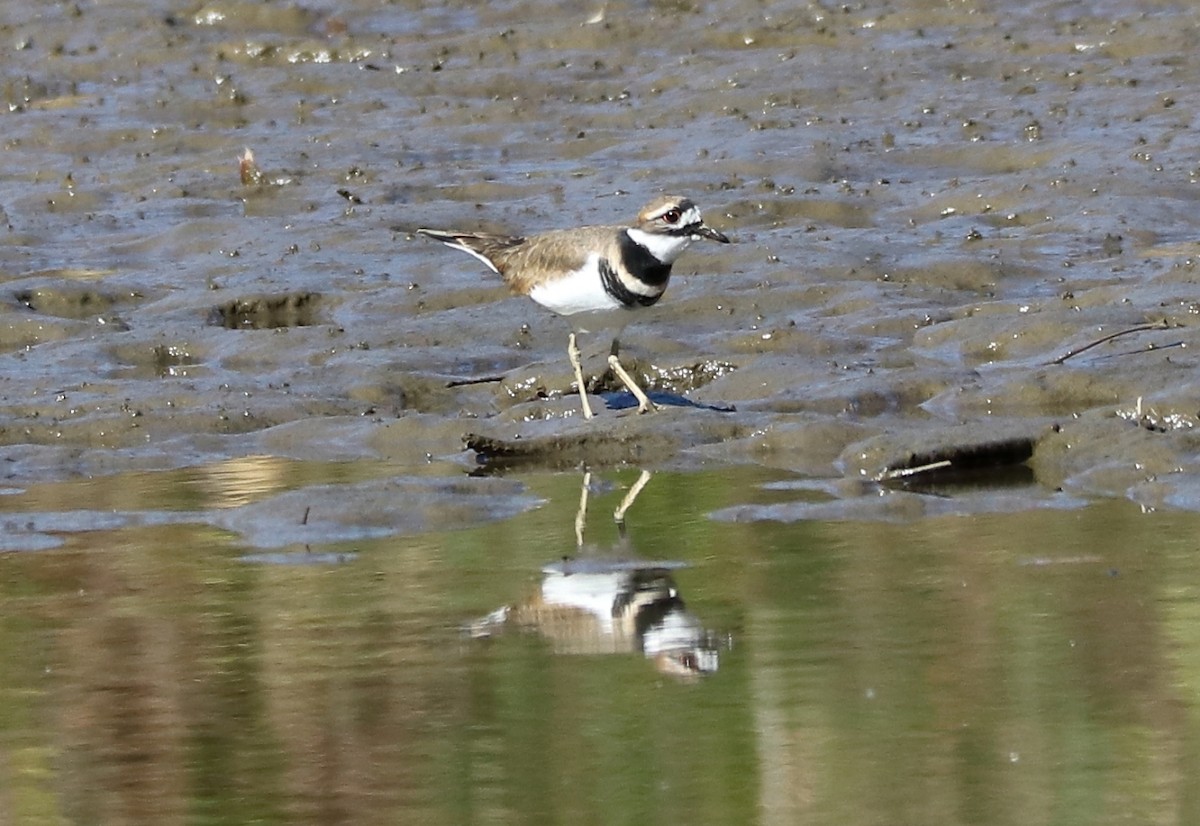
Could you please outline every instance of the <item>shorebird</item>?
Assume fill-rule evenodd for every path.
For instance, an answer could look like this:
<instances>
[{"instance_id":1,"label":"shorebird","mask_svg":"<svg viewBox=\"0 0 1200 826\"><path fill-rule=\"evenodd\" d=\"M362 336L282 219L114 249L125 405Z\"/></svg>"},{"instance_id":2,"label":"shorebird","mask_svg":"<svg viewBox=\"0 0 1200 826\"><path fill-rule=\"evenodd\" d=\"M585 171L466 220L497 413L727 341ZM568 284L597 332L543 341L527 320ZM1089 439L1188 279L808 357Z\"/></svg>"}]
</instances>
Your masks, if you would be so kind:
<instances>
[{"instance_id":1,"label":"shorebird","mask_svg":"<svg viewBox=\"0 0 1200 826\"><path fill-rule=\"evenodd\" d=\"M581 367L576 333L587 331L588 319L598 314L633 310L655 304L665 293L674 261L696 240L707 239L728 244L731 239L705 223L697 206L687 197L669 195L658 198L643 208L630 226L592 226L551 231L526 237L420 228L417 232L474 256L505 280L512 290L561 315L574 317L567 350L573 370L585 419L592 418ZM608 360L609 366L637 400L639 414L654 408L648 396L619 362L619 335L614 337Z\"/></svg>"}]
</instances>

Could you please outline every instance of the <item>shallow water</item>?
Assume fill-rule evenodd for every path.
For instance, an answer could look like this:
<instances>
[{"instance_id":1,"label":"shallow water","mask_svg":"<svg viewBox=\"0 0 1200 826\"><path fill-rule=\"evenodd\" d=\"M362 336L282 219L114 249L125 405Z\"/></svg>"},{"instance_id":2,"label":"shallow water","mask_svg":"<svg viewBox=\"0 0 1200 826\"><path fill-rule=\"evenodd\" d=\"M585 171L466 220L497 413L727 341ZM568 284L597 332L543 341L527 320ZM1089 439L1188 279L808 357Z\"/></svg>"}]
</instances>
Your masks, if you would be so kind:
<instances>
[{"instance_id":1,"label":"shallow water","mask_svg":"<svg viewBox=\"0 0 1200 826\"><path fill-rule=\"evenodd\" d=\"M156 507L180 520L67 533L57 549L0 555L5 808L14 822L249 822L576 822L633 812L700 822L1009 822L1042 818L1064 823L1190 822L1200 643L1195 634L1196 520L1112 501L1066 511L935 517L907 523L715 520L706 515L736 502L768 505L796 498L785 475L746 467L701 473L657 473L629 508L621 532L610 516L637 478L632 471L592 476L582 550L575 547L580 474L528 474L517 479L532 506L511 518L475 527L261 551L238 534L198 523L196 486L181 476L170 480L180 499ZM645 642L546 607L543 568L565 555L576 574L655 565L672 580L673 610L686 613L708 658L704 675L658 666ZM227 503L259 499L266 490L226 474L210 495ZM96 486L79 485L77 507L94 508L107 498ZM523 619L481 630L502 606ZM119 480L127 489L166 481L134 475Z\"/></svg>"},{"instance_id":2,"label":"shallow water","mask_svg":"<svg viewBox=\"0 0 1200 826\"><path fill-rule=\"evenodd\" d=\"M1200 507L1200 389L1195 374L1197 9L1185 2L884 3L502 2L471 8L403 3L9 3L0 7L0 460L1 808L14 822L341 821L518 822L676 817L705 822L1194 822L1193 524ZM622 354L664 409L640 418L601 364L610 342L598 334L583 343L597 420L581 423L565 353L567 325L488 278L476 261L411 235L418 225L522 230L625 221L662 190L688 193L736 244L696 246L677 265L669 293L622 331ZM654 476L630 507L624 540L609 516L644 468ZM907 475L929 459L982 463L966 476ZM595 471L583 550L575 537L583 465ZM565 603L605 604L614 588L632 627ZM482 468L463 441L500 454Z\"/></svg>"}]
</instances>

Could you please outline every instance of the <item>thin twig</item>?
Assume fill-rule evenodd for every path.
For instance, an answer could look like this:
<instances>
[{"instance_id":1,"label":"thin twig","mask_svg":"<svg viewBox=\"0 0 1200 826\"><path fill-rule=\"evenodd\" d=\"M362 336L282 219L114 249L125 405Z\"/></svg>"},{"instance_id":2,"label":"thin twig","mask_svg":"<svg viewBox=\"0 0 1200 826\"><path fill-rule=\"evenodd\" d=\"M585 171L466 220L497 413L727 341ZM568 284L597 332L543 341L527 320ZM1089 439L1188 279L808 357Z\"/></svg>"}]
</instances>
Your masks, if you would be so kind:
<instances>
[{"instance_id":1,"label":"thin twig","mask_svg":"<svg viewBox=\"0 0 1200 826\"><path fill-rule=\"evenodd\" d=\"M456 379L448 381L445 386L448 388L453 388L480 384L501 382L504 378L501 374L494 376L487 376L475 378L460 379Z\"/></svg>"},{"instance_id":2,"label":"thin twig","mask_svg":"<svg viewBox=\"0 0 1200 826\"><path fill-rule=\"evenodd\" d=\"M1160 345L1152 343L1137 349L1102 355L1096 360L1134 355L1155 351L1164 350L1175 348L1187 348L1187 341L1177 341L1172 343Z\"/></svg>"},{"instance_id":3,"label":"thin twig","mask_svg":"<svg viewBox=\"0 0 1200 826\"><path fill-rule=\"evenodd\" d=\"M1050 365L1058 365L1073 357L1104 343L1125 335L1146 331L1169 329L1169 323L1165 320L1151 324L1141 325L1115 332L1072 350L1048 363Z\"/></svg>"},{"instance_id":4,"label":"thin twig","mask_svg":"<svg viewBox=\"0 0 1200 826\"><path fill-rule=\"evenodd\" d=\"M947 468L952 466L952 462L948 459L938 461L915 467L908 468L886 469L875 477L874 481L878 482L894 480L932 471Z\"/></svg>"}]
</instances>

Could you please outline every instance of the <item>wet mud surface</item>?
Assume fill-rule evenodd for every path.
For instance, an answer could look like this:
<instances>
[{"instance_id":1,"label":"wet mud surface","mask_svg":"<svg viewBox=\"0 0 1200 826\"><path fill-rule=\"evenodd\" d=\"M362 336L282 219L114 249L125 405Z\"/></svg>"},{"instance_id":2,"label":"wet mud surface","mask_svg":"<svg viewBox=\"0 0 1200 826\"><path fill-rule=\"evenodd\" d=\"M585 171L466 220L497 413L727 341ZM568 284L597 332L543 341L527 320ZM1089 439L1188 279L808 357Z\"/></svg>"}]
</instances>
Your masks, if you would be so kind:
<instances>
[{"instance_id":1,"label":"wet mud surface","mask_svg":"<svg viewBox=\"0 0 1200 826\"><path fill-rule=\"evenodd\" d=\"M402 474L455 477L489 459L491 467L763 465L819 481L824 517L891 518L898 511L867 492L890 472L966 455L1015 510L1098 497L1129 497L1151 508L1200 508L1200 418L1196 99L1200 14L1188 3L813 4L649 2L547 6L517 0L472 10L416 4L8 4L0 13L0 34L12 48L0 72L4 130L0 176L0 443L6 487L17 490L84 477L207 466L260 454L298 461L380 461ZM664 301L634 316L621 335L623 356L663 410L642 417L603 369L610 339L600 330L582 345L599 416L582 423L566 357L567 323L505 289L472 260L412 235L420 225L527 231L624 220L661 190L688 193L734 245L697 245L680 260ZM959 506L995 508L996 498L977 493ZM764 518L807 518L803 503ZM497 518L515 507L507 491L495 500Z\"/></svg>"}]
</instances>

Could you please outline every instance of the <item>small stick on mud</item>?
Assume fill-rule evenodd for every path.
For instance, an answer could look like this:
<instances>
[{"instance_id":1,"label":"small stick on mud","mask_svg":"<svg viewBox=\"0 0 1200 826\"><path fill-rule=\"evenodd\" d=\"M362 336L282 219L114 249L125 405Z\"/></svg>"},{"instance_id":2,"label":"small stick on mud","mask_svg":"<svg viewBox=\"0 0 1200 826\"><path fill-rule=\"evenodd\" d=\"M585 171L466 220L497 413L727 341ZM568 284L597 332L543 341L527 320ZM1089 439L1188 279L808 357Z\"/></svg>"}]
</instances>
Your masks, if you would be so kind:
<instances>
[{"instance_id":1,"label":"small stick on mud","mask_svg":"<svg viewBox=\"0 0 1200 826\"><path fill-rule=\"evenodd\" d=\"M1176 348L1186 348L1188 345L1186 341L1177 341L1167 344L1159 345L1152 342L1140 348L1114 353L1100 357L1101 358L1119 357L1139 354Z\"/></svg>"},{"instance_id":2,"label":"small stick on mud","mask_svg":"<svg viewBox=\"0 0 1200 826\"><path fill-rule=\"evenodd\" d=\"M300 525L306 526L308 522L308 519L311 508L311 506L306 506Z\"/></svg>"},{"instance_id":3,"label":"small stick on mud","mask_svg":"<svg viewBox=\"0 0 1200 826\"><path fill-rule=\"evenodd\" d=\"M479 384L494 383L502 381L504 377L500 375L495 376L487 376L475 378L460 379L456 379L448 381L445 386L448 388L452 388L475 385Z\"/></svg>"},{"instance_id":4,"label":"small stick on mud","mask_svg":"<svg viewBox=\"0 0 1200 826\"><path fill-rule=\"evenodd\" d=\"M872 478L874 482L885 483L900 480L919 480L973 475L977 478L990 473L995 474L1024 463L1033 456L1036 440L1029 436L1016 436L975 443L951 444L941 446L925 452L911 454L884 468Z\"/></svg>"},{"instance_id":5,"label":"small stick on mud","mask_svg":"<svg viewBox=\"0 0 1200 826\"><path fill-rule=\"evenodd\" d=\"M910 467L887 469L877 475L873 481L878 482L889 481L952 467L952 463L949 459L933 462L915 467Z\"/></svg>"},{"instance_id":6,"label":"small stick on mud","mask_svg":"<svg viewBox=\"0 0 1200 826\"><path fill-rule=\"evenodd\" d=\"M1145 331L1170 329L1166 318L1160 322L1152 324L1141 325L1111 333L1080 347L1076 348L1049 362L1048 365L1058 365L1073 357L1102 344L1122 336Z\"/></svg>"}]
</instances>

